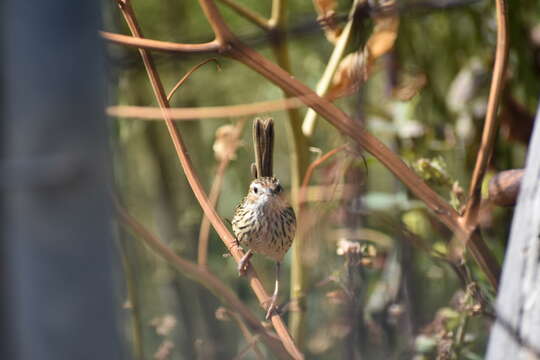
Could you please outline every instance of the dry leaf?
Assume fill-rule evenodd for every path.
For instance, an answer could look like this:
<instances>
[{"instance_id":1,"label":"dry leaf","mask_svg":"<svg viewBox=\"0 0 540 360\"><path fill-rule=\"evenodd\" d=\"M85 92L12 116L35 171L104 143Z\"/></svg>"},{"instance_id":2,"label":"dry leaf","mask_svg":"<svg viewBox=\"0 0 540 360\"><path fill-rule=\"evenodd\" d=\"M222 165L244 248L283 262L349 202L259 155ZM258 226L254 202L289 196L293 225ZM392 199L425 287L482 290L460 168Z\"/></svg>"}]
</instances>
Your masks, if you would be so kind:
<instances>
[{"instance_id":1,"label":"dry leaf","mask_svg":"<svg viewBox=\"0 0 540 360\"><path fill-rule=\"evenodd\" d=\"M370 58L370 62L378 58L388 52L392 49L397 38L399 25L399 16L390 16L374 17L375 26L371 35L366 44L366 48L369 50Z\"/></svg>"},{"instance_id":2,"label":"dry leaf","mask_svg":"<svg viewBox=\"0 0 540 360\"><path fill-rule=\"evenodd\" d=\"M338 97L346 93L352 92L359 88L362 83L368 78L368 73L369 69L365 66L364 60L367 55L363 52L354 52L343 58L340 63L332 81L332 85L328 97L333 98Z\"/></svg>"},{"instance_id":3,"label":"dry leaf","mask_svg":"<svg viewBox=\"0 0 540 360\"><path fill-rule=\"evenodd\" d=\"M339 23L336 19L336 14L335 9L337 4L335 0L314 0L313 2L318 15L317 20L322 27L325 33L326 38L332 43L336 42L340 34L341 34L342 28Z\"/></svg>"}]
</instances>

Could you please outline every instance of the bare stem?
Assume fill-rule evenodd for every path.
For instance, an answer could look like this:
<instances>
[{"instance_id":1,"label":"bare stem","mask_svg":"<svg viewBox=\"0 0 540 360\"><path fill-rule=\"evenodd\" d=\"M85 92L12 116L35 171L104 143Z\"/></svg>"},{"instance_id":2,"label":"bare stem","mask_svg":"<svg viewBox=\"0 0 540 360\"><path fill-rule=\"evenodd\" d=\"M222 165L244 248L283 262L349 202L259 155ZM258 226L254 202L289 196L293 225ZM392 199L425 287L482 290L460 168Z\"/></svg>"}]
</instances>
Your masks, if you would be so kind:
<instances>
[{"instance_id":1,"label":"bare stem","mask_svg":"<svg viewBox=\"0 0 540 360\"><path fill-rule=\"evenodd\" d=\"M211 59L207 59L196 65L187 72L175 85L171 90L167 96L167 101L170 101L172 97L179 87L197 70L209 62L212 61L216 62L216 64L218 68L218 70L222 70L216 58L209 58Z\"/></svg>"},{"instance_id":2,"label":"bare stem","mask_svg":"<svg viewBox=\"0 0 540 360\"><path fill-rule=\"evenodd\" d=\"M270 30L270 28L268 20L262 16L248 8L232 0L218 0L222 3L226 5L232 9L247 20L248 20L255 25L262 29L266 31Z\"/></svg>"},{"instance_id":3,"label":"bare stem","mask_svg":"<svg viewBox=\"0 0 540 360\"><path fill-rule=\"evenodd\" d=\"M205 43L197 44L183 44L149 39L145 39L102 31L100 33L102 37L110 42L121 45L135 47L139 49L155 50L179 53L214 53L220 50L220 45L216 40Z\"/></svg>"},{"instance_id":4,"label":"bare stem","mask_svg":"<svg viewBox=\"0 0 540 360\"><path fill-rule=\"evenodd\" d=\"M481 193L482 181L484 177L491 158L498 128L497 109L501 99L508 56L508 47L507 13L505 0L496 0L497 36L497 42L494 67L483 132L482 139L469 189L469 197L464 215L462 220L465 227L472 233L476 227L481 198Z\"/></svg>"}]
</instances>

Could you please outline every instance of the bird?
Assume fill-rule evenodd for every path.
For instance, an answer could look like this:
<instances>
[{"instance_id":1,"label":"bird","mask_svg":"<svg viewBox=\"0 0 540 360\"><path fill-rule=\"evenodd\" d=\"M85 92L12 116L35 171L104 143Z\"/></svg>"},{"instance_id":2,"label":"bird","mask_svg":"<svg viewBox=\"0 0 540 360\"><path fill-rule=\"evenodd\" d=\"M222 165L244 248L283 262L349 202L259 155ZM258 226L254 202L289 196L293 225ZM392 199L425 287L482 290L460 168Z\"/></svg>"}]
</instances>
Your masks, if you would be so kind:
<instances>
[{"instance_id":1,"label":"bird","mask_svg":"<svg viewBox=\"0 0 540 360\"><path fill-rule=\"evenodd\" d=\"M237 244L248 249L238 264L238 270L241 276L246 273L250 258L255 253L263 255L276 262L276 278L274 290L265 317L268 320L276 309L276 305L279 289L280 266L284 256L292 245L296 229L296 218L294 210L285 197L283 188L278 179L272 175L273 141L274 132L273 127L273 122L271 118L263 119L257 118L254 122L254 130L255 164L252 168L255 179L251 182L247 194L236 208L231 223L236 238Z\"/></svg>"}]
</instances>

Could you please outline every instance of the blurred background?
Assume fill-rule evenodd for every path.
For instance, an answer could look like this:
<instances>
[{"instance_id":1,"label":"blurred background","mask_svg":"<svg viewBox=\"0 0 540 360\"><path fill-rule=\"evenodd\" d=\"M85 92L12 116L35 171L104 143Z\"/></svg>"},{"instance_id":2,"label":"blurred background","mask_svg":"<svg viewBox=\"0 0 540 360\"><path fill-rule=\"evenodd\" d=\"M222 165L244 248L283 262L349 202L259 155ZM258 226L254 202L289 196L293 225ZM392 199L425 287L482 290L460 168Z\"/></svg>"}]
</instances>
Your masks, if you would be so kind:
<instances>
[{"instance_id":1,"label":"blurred background","mask_svg":"<svg viewBox=\"0 0 540 360\"><path fill-rule=\"evenodd\" d=\"M303 165L294 170L290 120L300 124L308 112L303 106L294 111L262 111L258 116L273 116L276 126L274 169L296 207L302 246L289 251L282 266L280 304L297 343L309 359L483 359L492 321L481 309L470 285L477 286L488 302L495 296L481 270L468 258L459 269L447 259L452 250L452 233L376 159L356 146L323 119L317 119L305 140ZM166 128L158 116L154 119L112 115L95 130L72 125L80 137L70 135L69 145L94 139L92 158L99 159L99 196L105 202L95 207L105 233L89 234L85 245L99 237L99 248L89 262L83 247L79 249L85 273L102 268L104 281L77 293L83 298L103 297L111 332L101 336L112 340L103 347L122 357L121 338L126 340L124 357L140 359L249 359L274 358L238 316L191 275L174 268L122 222L109 223L113 201L183 259L196 264L205 252L207 269L218 276L262 321L264 314L246 280L238 276L236 264L215 231L202 228L203 215L180 166ZM397 2L359 1L343 56L352 55L340 67L328 92L337 105L386 144L457 210L462 210L477 154L493 67L496 32L494 1L478 0L405 0ZM276 36L245 18L224 1L216 1L228 25L241 40L274 62L286 47L293 76L313 89L322 78L337 40L348 22L352 1L286 1L286 19L280 27L288 36ZM501 100L499 133L486 182L498 171L523 167L540 91L540 2L532 0L508 4L510 52L506 86ZM250 165L254 161L250 124L255 115L233 117L224 112L222 117L194 118L176 121L207 194L213 185L219 194L216 208L221 217L230 221L251 180ZM281 90L239 62L213 54L152 54L166 91L196 65L211 58L218 59L198 68L171 98L171 107L202 107L247 104L283 98ZM103 76L107 84L88 85L88 108L80 98L72 113L57 115L66 121L61 128L44 127L41 135L63 144L68 120L84 123L81 113L99 119L96 109L120 105L158 106L140 56L135 49L109 44L92 43L97 52L81 51L79 59L92 69L105 57L105 66L95 70L95 80ZM146 38L185 43L209 42L215 37L197 1L131 0L134 11ZM502 264L513 212L512 207L499 207L486 200L481 205L480 225L482 237ZM115 1L103 1L81 37L92 37L94 29L130 34ZM36 74L85 67L57 62L70 54L62 49L53 60L45 56L36 67ZM251 261L269 292L274 280L273 262L256 255ZM314 168L299 204L296 190L308 166L330 151L333 155ZM272 1L234 0L264 17L270 18ZM291 267L302 266L302 298L291 298ZM46 17L21 5L5 6L6 14L29 14L25 25ZM4 70L21 58L36 60L36 48L31 47L14 57L3 57ZM4 87L4 104L22 96L35 85L30 79L18 94ZM19 73L4 71L5 84L25 79L23 66ZM27 38L38 44L40 28L24 27ZM59 21L56 35L66 32L76 21ZM375 60L366 56L376 44L385 49ZM18 246L6 245L7 254L18 254ZM27 269L24 261L5 269ZM24 285L18 298L32 297ZM5 137L22 132L4 127ZM84 19L84 9L79 9L72 19ZM15 47L4 36L3 45L9 50ZM208 239L208 250L201 250L201 239ZM46 231L49 219L34 231ZM12 146L27 139L12 137ZM43 147L35 146L30 154L39 154ZM292 251L299 251L299 260L292 260ZM39 103L40 92L29 97ZM79 88L67 86L66 95ZM54 73L43 81L55 82ZM47 287L49 282L37 279L37 283ZM113 187L105 178L110 171ZM16 197L7 204L21 204ZM86 358L75 352L72 358ZM47 207L54 199L43 200Z\"/></svg>"}]
</instances>

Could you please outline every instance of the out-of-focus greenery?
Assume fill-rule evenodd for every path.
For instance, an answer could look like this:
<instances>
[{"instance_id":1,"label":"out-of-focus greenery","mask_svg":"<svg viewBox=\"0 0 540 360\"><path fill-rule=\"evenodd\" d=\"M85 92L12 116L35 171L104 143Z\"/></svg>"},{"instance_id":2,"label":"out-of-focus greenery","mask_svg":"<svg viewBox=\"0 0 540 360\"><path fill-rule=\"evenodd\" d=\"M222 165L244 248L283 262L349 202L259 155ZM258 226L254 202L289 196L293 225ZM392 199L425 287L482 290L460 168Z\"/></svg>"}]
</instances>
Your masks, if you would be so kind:
<instances>
[{"instance_id":1,"label":"out-of-focus greenery","mask_svg":"<svg viewBox=\"0 0 540 360\"><path fill-rule=\"evenodd\" d=\"M304 257L309 273L307 324L303 350L309 358L416 359L482 359L490 328L489 320L475 313L475 305L450 266L439 257L447 255L451 233L374 158L364 153L342 152L317 169L310 184L328 187L309 204L305 224L309 224ZM335 102L394 150L449 202L459 210L466 193L480 138L494 54L496 30L493 1L472 1L442 10L424 5L441 1L408 1L400 1L400 28L394 51L378 60L375 74L353 95ZM169 359L233 359L247 344L235 320L215 314L222 305L212 294L177 272L128 233L119 234L121 250L125 254L127 279L135 290L135 299L125 309L126 336L149 360L167 340L171 343ZM196 261L198 236L202 213L184 177L163 122L116 118L112 121L114 168L117 194L128 211L184 258ZM502 131L497 141L490 171L523 167L526 146L523 124L534 114L540 88L540 3L534 0L509 2L510 48L508 80L501 108ZM170 105L184 107L240 104L281 98L281 91L259 75L231 59L218 57L222 71L211 62L196 72L176 93ZM196 1L133 0L133 6L146 38L192 43L212 40L212 32ZM313 88L322 74L333 47L322 34L311 1L292 1L288 3L289 47L294 76ZM108 50L112 104L157 106L137 51L110 46ZM209 191L217 166L212 149L216 128L239 120L226 118L183 121L178 124L203 185ZM249 170L253 157L250 132L245 130L242 146L224 176L223 191L217 209L222 218L231 219L234 208L246 192L251 178ZM209 268L226 283L263 319L263 314L245 280L237 276L236 266L215 232L210 233ZM480 213L483 238L502 262L513 211L486 205ZM155 60L166 89L170 89L190 68L211 55L173 56L155 53ZM222 4L222 14L237 36L273 60L266 34ZM285 134L286 112L271 113L276 122L275 172L287 189L290 180L289 151ZM325 152L347 141L330 125L320 119L309 145ZM127 33L120 14L112 1L104 6L106 29ZM255 255L253 262L268 289L273 285L273 263ZM409 87L420 78L424 85L412 99L398 100L395 90ZM490 297L492 295L482 273L471 261L467 262L473 277ZM269 17L270 2L237 1ZM283 266L281 302L287 302L289 256ZM363 37L358 29L350 45L350 52L361 48ZM137 346L131 331L135 325L143 339ZM346 15L349 3L341 1L338 10ZM362 244L362 251L355 252L354 243Z\"/></svg>"}]
</instances>

